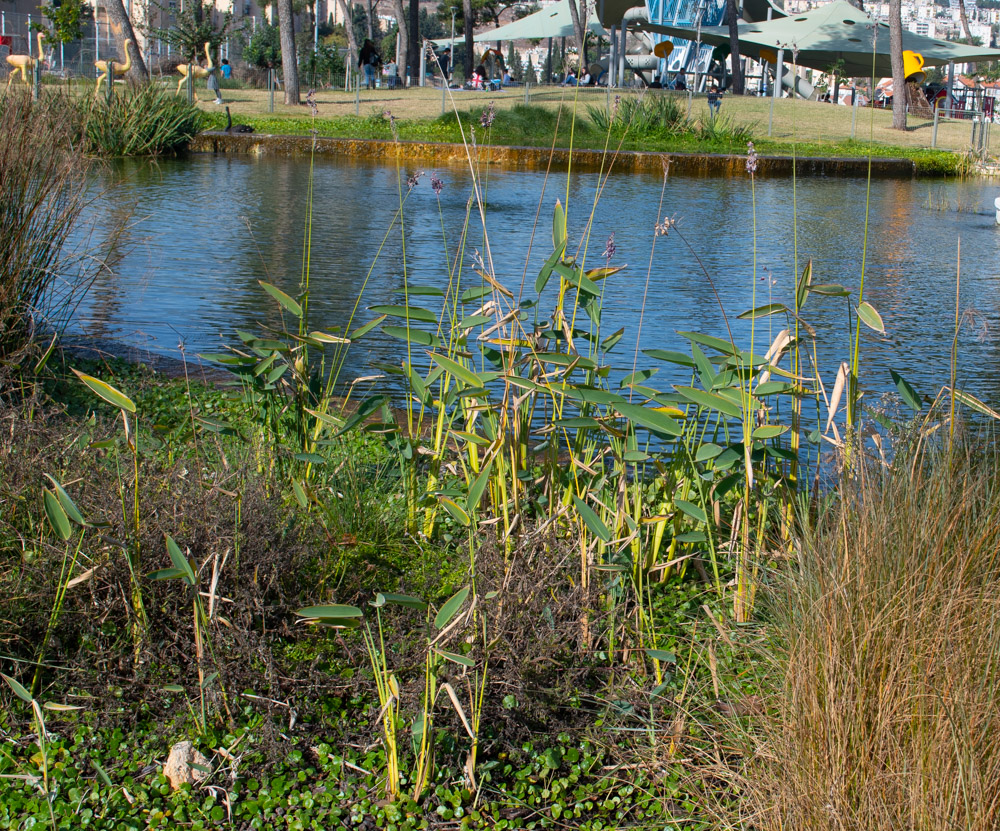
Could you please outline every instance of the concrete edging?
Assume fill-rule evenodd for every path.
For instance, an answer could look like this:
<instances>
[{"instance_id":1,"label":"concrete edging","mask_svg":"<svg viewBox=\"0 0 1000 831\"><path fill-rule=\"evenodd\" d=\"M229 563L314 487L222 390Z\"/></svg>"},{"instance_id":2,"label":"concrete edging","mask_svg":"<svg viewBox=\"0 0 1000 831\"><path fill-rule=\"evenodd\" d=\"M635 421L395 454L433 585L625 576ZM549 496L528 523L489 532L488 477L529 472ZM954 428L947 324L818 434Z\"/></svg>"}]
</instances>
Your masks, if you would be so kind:
<instances>
[{"instance_id":1,"label":"concrete edging","mask_svg":"<svg viewBox=\"0 0 1000 831\"><path fill-rule=\"evenodd\" d=\"M316 151L324 155L338 155L377 160L400 158L408 162L466 163L466 148L463 144L431 142L395 142L390 140L317 137ZM661 153L622 150L615 159L613 169L618 172L674 173L697 176L746 176L745 156L718 154ZM313 137L215 131L207 131L196 136L188 146L191 151L200 153L296 156L308 154L312 146ZM545 169L551 163L553 168L565 169L570 163L570 151L566 148L491 146L488 151L489 163L513 169ZM795 176L865 177L869 171L869 160L865 158L821 157L798 157L795 161ZM899 158L872 158L871 175L877 178L913 178L916 172L915 161ZM607 157L602 150L572 150L572 165L575 170L595 172L607 167ZM792 157L760 156L758 176L790 176L794 173Z\"/></svg>"}]
</instances>

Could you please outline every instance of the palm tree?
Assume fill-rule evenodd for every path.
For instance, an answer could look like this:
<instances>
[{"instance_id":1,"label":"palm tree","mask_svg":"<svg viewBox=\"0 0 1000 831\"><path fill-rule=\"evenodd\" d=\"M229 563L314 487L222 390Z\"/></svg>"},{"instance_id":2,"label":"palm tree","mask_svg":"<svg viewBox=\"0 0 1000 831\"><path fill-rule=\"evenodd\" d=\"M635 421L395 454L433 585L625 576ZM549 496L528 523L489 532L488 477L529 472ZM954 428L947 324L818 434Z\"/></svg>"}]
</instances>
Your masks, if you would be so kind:
<instances>
[{"instance_id":1,"label":"palm tree","mask_svg":"<svg viewBox=\"0 0 1000 831\"><path fill-rule=\"evenodd\" d=\"M893 114L892 129L906 130L907 120L907 97L904 67L902 53L902 37L901 0L889 0L890 53L893 81Z\"/></svg>"},{"instance_id":2,"label":"palm tree","mask_svg":"<svg viewBox=\"0 0 1000 831\"><path fill-rule=\"evenodd\" d=\"M289 105L300 105L299 82L297 67L297 56L295 44L292 0L277 0L279 22L284 88L284 104Z\"/></svg>"}]
</instances>

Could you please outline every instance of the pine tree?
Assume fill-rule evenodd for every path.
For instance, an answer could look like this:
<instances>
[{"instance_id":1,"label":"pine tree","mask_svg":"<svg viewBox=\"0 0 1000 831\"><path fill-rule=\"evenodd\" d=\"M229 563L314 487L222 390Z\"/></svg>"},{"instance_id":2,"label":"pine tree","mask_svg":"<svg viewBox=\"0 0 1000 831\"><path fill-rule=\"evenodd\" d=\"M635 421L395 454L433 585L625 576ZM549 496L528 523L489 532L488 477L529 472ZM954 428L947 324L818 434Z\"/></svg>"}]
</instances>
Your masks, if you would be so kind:
<instances>
[{"instance_id":1,"label":"pine tree","mask_svg":"<svg viewBox=\"0 0 1000 831\"><path fill-rule=\"evenodd\" d=\"M529 54L525 76L525 83L536 84L538 83L537 77L531 56Z\"/></svg>"},{"instance_id":2,"label":"pine tree","mask_svg":"<svg viewBox=\"0 0 1000 831\"><path fill-rule=\"evenodd\" d=\"M514 83L521 83L523 79L524 73L523 64L515 48L512 40L509 44L508 54L506 62L508 70Z\"/></svg>"}]
</instances>

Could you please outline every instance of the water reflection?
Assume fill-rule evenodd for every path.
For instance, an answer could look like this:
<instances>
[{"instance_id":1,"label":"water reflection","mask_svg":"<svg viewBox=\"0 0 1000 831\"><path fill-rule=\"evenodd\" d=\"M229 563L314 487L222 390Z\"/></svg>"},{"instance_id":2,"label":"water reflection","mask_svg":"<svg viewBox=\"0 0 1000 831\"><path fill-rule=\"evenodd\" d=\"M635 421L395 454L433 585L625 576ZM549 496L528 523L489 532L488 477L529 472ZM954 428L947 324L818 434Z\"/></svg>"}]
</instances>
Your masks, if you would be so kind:
<instances>
[{"instance_id":1,"label":"water reflection","mask_svg":"<svg viewBox=\"0 0 1000 831\"><path fill-rule=\"evenodd\" d=\"M802 179L760 181L752 191L749 179L670 178L629 174L609 178L594 212L587 262L596 266L611 231L618 247L612 264L629 268L607 281L602 332L627 328L615 361L630 370L640 312L645 308L640 348L689 349L677 330L697 330L725 337L725 323L712 285L720 294L735 335L748 346L751 324L733 318L754 304L791 301L796 270L813 260L815 282L859 287L865 243L866 181L855 179ZM214 350L235 340L235 328L280 327L280 316L256 283L265 278L295 295L301 278L309 175L308 160L197 156L151 164L128 162L103 174L121 180L124 202L137 204L136 216L127 233L129 246L112 279L102 277L80 311L78 329L170 354L181 340L188 354ZM978 328L962 331L960 371L969 390L996 401L1000 392L996 334L1000 311L996 302L1000 238L990 207L996 190L987 184L891 181L872 182L865 273L866 296L886 320L887 337L865 332L863 380L875 393L892 388L887 368L897 369L923 392L932 394L947 381L954 316L957 249L961 239L962 309L972 306L980 313ZM390 229L408 175L422 170L335 159L317 159L314 172L310 305L315 328L346 325L361 289L365 289L357 324L372 317L363 307L400 301L404 270L404 240L398 223ZM486 178L488 239L499 278L518 295L525 272L524 298L533 297L533 280L550 250L551 205L567 196L566 176L490 169ZM459 247L471 189L467 168L449 167L435 171L446 185L438 198L424 176L407 200L404 214L406 271L411 284L445 287L449 264ZM845 300L812 296L803 315L818 332L820 363L828 383L848 351L848 310ZM571 250L582 235L600 182L597 174L577 174L569 180ZM380 335L361 342L351 356L350 377L369 373L373 361L400 362L405 351L397 340ZM462 286L478 285L473 252L485 252L483 229L474 210L463 256ZM653 240L662 192L663 215L677 217L678 229ZM784 324L773 318L756 324L758 350ZM680 379L660 371L660 386Z\"/></svg>"}]
</instances>

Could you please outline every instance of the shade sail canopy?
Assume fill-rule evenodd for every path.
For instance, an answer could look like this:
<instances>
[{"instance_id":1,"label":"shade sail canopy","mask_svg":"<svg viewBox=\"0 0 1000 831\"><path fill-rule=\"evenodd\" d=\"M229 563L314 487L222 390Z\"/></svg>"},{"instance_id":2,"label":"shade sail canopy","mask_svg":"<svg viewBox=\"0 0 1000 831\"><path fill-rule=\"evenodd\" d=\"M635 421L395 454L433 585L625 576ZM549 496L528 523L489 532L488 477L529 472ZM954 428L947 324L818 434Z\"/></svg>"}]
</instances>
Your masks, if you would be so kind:
<instances>
[{"instance_id":1,"label":"shade sail canopy","mask_svg":"<svg viewBox=\"0 0 1000 831\"><path fill-rule=\"evenodd\" d=\"M499 27L478 33L473 38L474 42L483 43L529 39L540 39L565 37L571 38L575 37L568 0L561 1L525 17ZM595 13L591 13L589 31L603 37L606 33ZM433 40L435 44L445 47L451 45L452 38L440 38ZM456 37L455 43L464 43L464 38Z\"/></svg>"},{"instance_id":2,"label":"shade sail canopy","mask_svg":"<svg viewBox=\"0 0 1000 831\"><path fill-rule=\"evenodd\" d=\"M798 49L794 63L820 71L829 71L839 61L843 62L840 72L847 77L880 77L892 74L889 50L889 28L843 0L837 0L809 12L770 21L737 24L741 54L759 59L762 50L775 52L783 47L785 62L793 63L793 49ZM1000 59L1000 50L983 49L920 36L903 31L903 49L922 54L926 66ZM694 27L639 23L636 29L692 40L697 40L698 32ZM702 43L712 45L729 44L729 30L726 26L701 27L700 38Z\"/></svg>"}]
</instances>

